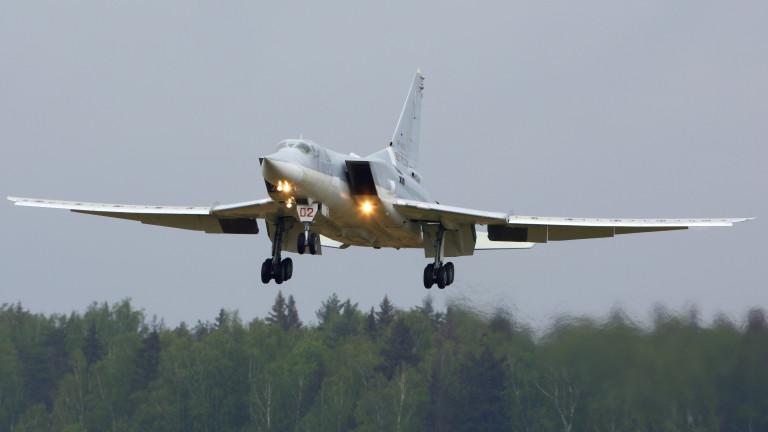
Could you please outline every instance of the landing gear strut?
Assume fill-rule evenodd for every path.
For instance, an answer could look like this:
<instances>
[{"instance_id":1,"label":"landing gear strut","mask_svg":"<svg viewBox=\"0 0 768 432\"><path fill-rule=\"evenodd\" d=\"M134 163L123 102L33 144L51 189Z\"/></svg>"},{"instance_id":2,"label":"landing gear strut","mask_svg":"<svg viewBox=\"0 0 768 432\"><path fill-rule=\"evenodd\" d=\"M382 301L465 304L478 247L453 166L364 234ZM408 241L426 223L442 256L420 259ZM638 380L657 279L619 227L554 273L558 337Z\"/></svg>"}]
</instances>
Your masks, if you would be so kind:
<instances>
[{"instance_id":1,"label":"landing gear strut","mask_svg":"<svg viewBox=\"0 0 768 432\"><path fill-rule=\"evenodd\" d=\"M317 234L310 231L311 222L304 222L304 232L300 234L297 239L297 250L299 254L304 254L308 250L311 255L315 255L317 252L317 246L318 238Z\"/></svg>"},{"instance_id":2,"label":"landing gear strut","mask_svg":"<svg viewBox=\"0 0 768 432\"><path fill-rule=\"evenodd\" d=\"M452 284L454 280L454 276L455 272L453 263L449 262L445 263L442 260L444 237L444 227L439 224L436 237L434 242L435 254L434 262L427 265L424 270L423 278L424 288L430 289L435 283L441 289Z\"/></svg>"},{"instance_id":3,"label":"landing gear strut","mask_svg":"<svg viewBox=\"0 0 768 432\"><path fill-rule=\"evenodd\" d=\"M265 260L262 265L261 270L261 281L266 284L273 278L278 285L292 277L293 266L291 258L281 259L281 250L283 238L285 230L283 219L278 219L276 226L272 244L272 257Z\"/></svg>"}]
</instances>

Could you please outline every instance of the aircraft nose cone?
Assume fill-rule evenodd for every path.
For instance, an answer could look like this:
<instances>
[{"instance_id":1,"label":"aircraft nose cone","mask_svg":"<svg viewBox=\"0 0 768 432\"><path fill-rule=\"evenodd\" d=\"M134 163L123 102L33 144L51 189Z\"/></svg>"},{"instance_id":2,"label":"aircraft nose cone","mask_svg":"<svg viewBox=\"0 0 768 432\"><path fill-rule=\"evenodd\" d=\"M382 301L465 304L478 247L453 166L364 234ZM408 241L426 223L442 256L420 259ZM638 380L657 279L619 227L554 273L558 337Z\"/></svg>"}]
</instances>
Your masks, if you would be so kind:
<instances>
[{"instance_id":1,"label":"aircraft nose cone","mask_svg":"<svg viewBox=\"0 0 768 432\"><path fill-rule=\"evenodd\" d=\"M291 162L275 159L271 157L264 157L262 164L262 173L264 178L271 183L275 184L279 181L287 181L294 184L298 183L303 179L304 171L301 165Z\"/></svg>"}]
</instances>

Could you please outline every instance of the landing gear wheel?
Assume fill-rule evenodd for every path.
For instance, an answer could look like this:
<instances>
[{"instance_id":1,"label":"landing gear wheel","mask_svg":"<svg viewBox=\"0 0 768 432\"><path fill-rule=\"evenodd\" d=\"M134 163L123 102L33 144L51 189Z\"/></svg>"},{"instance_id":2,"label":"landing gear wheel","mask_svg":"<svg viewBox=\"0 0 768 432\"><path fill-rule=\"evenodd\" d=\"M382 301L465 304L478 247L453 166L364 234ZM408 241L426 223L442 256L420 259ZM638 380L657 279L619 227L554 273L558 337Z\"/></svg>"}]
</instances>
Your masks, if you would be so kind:
<instances>
[{"instance_id":1,"label":"landing gear wheel","mask_svg":"<svg viewBox=\"0 0 768 432\"><path fill-rule=\"evenodd\" d=\"M447 281L446 285L449 286L453 284L454 280L455 272L454 265L452 262L448 262L444 267L447 275Z\"/></svg>"},{"instance_id":2,"label":"landing gear wheel","mask_svg":"<svg viewBox=\"0 0 768 432\"><path fill-rule=\"evenodd\" d=\"M283 278L284 281L290 280L292 276L293 266L292 259L290 258L286 258L284 259L283 259L280 266L282 270Z\"/></svg>"},{"instance_id":3,"label":"landing gear wheel","mask_svg":"<svg viewBox=\"0 0 768 432\"><path fill-rule=\"evenodd\" d=\"M313 233L309 233L307 240L309 252L311 255L315 255L317 252L317 248L318 238L317 234Z\"/></svg>"},{"instance_id":4,"label":"landing gear wheel","mask_svg":"<svg viewBox=\"0 0 768 432\"><path fill-rule=\"evenodd\" d=\"M273 267L273 275L272 275L274 279L277 284L280 284L285 280L284 275L284 267L283 267L281 262L277 262Z\"/></svg>"},{"instance_id":5,"label":"landing gear wheel","mask_svg":"<svg viewBox=\"0 0 768 432\"><path fill-rule=\"evenodd\" d=\"M297 252L300 254L304 254L306 249L306 239L305 232L304 234L303 232L299 234L297 241Z\"/></svg>"},{"instance_id":6,"label":"landing gear wheel","mask_svg":"<svg viewBox=\"0 0 768 432\"><path fill-rule=\"evenodd\" d=\"M272 259L270 258L264 261L261 268L261 279L264 284L268 284L272 277Z\"/></svg>"},{"instance_id":7,"label":"landing gear wheel","mask_svg":"<svg viewBox=\"0 0 768 432\"><path fill-rule=\"evenodd\" d=\"M428 264L425 268L424 271L423 278L424 288L429 289L433 286L434 282L434 264Z\"/></svg>"},{"instance_id":8,"label":"landing gear wheel","mask_svg":"<svg viewBox=\"0 0 768 432\"><path fill-rule=\"evenodd\" d=\"M437 285L439 289L444 289L447 284L447 276L446 267L444 266L440 266L437 271L436 280Z\"/></svg>"}]
</instances>

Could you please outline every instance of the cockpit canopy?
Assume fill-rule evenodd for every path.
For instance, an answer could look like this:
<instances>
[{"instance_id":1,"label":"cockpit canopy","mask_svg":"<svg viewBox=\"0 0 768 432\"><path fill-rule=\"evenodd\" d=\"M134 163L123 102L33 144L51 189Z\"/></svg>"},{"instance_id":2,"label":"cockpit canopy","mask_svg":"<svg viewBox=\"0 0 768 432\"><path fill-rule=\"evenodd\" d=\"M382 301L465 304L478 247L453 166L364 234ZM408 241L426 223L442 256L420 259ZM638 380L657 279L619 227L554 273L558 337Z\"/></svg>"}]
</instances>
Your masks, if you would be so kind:
<instances>
[{"instance_id":1,"label":"cockpit canopy","mask_svg":"<svg viewBox=\"0 0 768 432\"><path fill-rule=\"evenodd\" d=\"M285 148L293 148L305 154L311 154L314 147L314 143L303 139L287 139L280 142L277 147L278 150Z\"/></svg>"}]
</instances>

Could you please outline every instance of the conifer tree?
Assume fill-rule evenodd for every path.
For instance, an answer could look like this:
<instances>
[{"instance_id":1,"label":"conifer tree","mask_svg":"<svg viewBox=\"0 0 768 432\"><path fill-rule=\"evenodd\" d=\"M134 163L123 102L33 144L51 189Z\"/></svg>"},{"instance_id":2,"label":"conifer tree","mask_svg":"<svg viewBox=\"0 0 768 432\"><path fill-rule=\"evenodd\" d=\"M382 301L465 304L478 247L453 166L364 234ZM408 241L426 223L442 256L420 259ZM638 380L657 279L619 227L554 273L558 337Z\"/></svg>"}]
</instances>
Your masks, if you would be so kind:
<instances>
[{"instance_id":1,"label":"conifer tree","mask_svg":"<svg viewBox=\"0 0 768 432\"><path fill-rule=\"evenodd\" d=\"M154 329L147 336L142 339L141 345L137 353L135 363L135 369L134 388L139 389L145 388L157 375L160 361L161 347L158 330Z\"/></svg>"},{"instance_id":2,"label":"conifer tree","mask_svg":"<svg viewBox=\"0 0 768 432\"><path fill-rule=\"evenodd\" d=\"M366 328L366 332L371 339L375 339L377 331L376 317L374 307L371 307L369 314L367 315Z\"/></svg>"},{"instance_id":3,"label":"conifer tree","mask_svg":"<svg viewBox=\"0 0 768 432\"><path fill-rule=\"evenodd\" d=\"M387 379L391 379L397 368L405 364L409 364L413 365L419 362L419 357L415 352L415 343L410 329L404 319L398 319L395 323L391 333L388 338L386 344L382 350L383 363L379 366L379 370L384 374Z\"/></svg>"},{"instance_id":4,"label":"conifer tree","mask_svg":"<svg viewBox=\"0 0 768 432\"><path fill-rule=\"evenodd\" d=\"M341 338L353 335L357 333L358 327L357 321L356 319L358 311L357 307L357 303L352 303L348 298L341 306L341 311L340 318L334 325L333 330L333 334L337 337Z\"/></svg>"},{"instance_id":5,"label":"conifer tree","mask_svg":"<svg viewBox=\"0 0 768 432\"><path fill-rule=\"evenodd\" d=\"M280 290L277 295L271 311L266 319L267 322L272 325L278 326L284 330L286 330L289 328L288 323L287 304Z\"/></svg>"},{"instance_id":6,"label":"conifer tree","mask_svg":"<svg viewBox=\"0 0 768 432\"><path fill-rule=\"evenodd\" d=\"M341 301L336 293L333 293L327 300L323 301L321 307L316 313L320 326L327 324L340 314L342 305L341 306Z\"/></svg>"},{"instance_id":7,"label":"conifer tree","mask_svg":"<svg viewBox=\"0 0 768 432\"><path fill-rule=\"evenodd\" d=\"M83 342L83 346L82 350L88 366L100 360L103 355L103 346L96 331L95 321L91 319Z\"/></svg>"},{"instance_id":8,"label":"conifer tree","mask_svg":"<svg viewBox=\"0 0 768 432\"><path fill-rule=\"evenodd\" d=\"M509 430L509 417L508 404L505 398L505 386L506 380L503 362L496 358L490 348L486 345L479 356L471 355L462 369L460 384L461 388L456 412L456 424L460 430L473 431L504 431Z\"/></svg>"},{"instance_id":9,"label":"conifer tree","mask_svg":"<svg viewBox=\"0 0 768 432\"><path fill-rule=\"evenodd\" d=\"M379 327L384 328L388 327L394 318L394 307L386 294L379 306L379 312L376 312Z\"/></svg>"},{"instance_id":10,"label":"conifer tree","mask_svg":"<svg viewBox=\"0 0 768 432\"><path fill-rule=\"evenodd\" d=\"M295 300L293 296L289 294L287 305L286 319L287 323L287 327L290 329L299 329L302 325L296 306Z\"/></svg>"},{"instance_id":11,"label":"conifer tree","mask_svg":"<svg viewBox=\"0 0 768 432\"><path fill-rule=\"evenodd\" d=\"M229 322L229 315L225 309L221 308L215 320L215 327L218 329L222 329L227 327Z\"/></svg>"}]
</instances>

